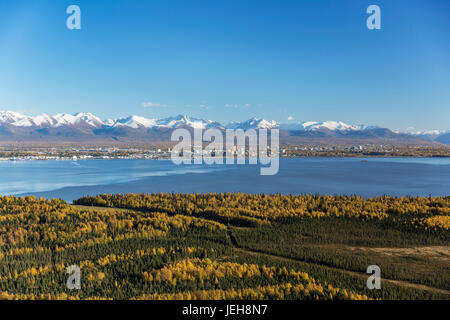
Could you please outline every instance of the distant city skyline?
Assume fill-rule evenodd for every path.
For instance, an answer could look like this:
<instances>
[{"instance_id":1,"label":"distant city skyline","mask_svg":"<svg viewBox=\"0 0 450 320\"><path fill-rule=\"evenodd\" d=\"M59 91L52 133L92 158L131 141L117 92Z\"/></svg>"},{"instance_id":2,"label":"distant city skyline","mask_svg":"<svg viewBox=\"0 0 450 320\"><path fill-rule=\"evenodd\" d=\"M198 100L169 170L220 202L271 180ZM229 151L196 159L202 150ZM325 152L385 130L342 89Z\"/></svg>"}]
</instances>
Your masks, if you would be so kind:
<instances>
[{"instance_id":1,"label":"distant city skyline","mask_svg":"<svg viewBox=\"0 0 450 320\"><path fill-rule=\"evenodd\" d=\"M34 1L18 0L0 2L0 46L0 110L16 111L27 115L90 112L104 119L121 117L134 114L149 118L164 118L180 114L227 123L246 120L253 117L285 123L304 121L340 121L351 124L377 125L399 131L450 130L450 41L448 36L450 4L447 0L425 1L253 1L137 1L52 1L48 0ZM82 30L68 30L66 26L66 8L74 3L81 8ZM373 3L381 8L381 30L369 30L366 26L366 8Z\"/></svg>"}]
</instances>

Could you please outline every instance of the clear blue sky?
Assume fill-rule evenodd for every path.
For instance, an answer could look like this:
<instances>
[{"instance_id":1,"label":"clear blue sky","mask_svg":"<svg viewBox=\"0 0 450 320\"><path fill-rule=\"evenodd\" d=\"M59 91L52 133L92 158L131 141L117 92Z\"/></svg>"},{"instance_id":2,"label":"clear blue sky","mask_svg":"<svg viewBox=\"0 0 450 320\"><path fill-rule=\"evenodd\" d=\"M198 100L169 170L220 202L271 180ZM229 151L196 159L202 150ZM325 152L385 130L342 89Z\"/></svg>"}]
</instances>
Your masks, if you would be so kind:
<instances>
[{"instance_id":1,"label":"clear blue sky","mask_svg":"<svg viewBox=\"0 0 450 320\"><path fill-rule=\"evenodd\" d=\"M450 1L314 0L303 1L221 0L161 0L155 1L133 0L85 0L81 1L1 0L0 5L0 110L20 111L28 114L90 111L105 119L134 114L150 117L162 117L181 114L223 121L244 120L253 116L285 122L290 115L295 120L339 120L350 123L374 124L403 130L410 126L419 129L450 129ZM366 28L366 8L371 4L380 5L382 15L382 29L373 31ZM72 4L80 5L82 12L82 30L66 29L66 8ZM142 107L143 102L162 105L158 107Z\"/></svg>"}]
</instances>

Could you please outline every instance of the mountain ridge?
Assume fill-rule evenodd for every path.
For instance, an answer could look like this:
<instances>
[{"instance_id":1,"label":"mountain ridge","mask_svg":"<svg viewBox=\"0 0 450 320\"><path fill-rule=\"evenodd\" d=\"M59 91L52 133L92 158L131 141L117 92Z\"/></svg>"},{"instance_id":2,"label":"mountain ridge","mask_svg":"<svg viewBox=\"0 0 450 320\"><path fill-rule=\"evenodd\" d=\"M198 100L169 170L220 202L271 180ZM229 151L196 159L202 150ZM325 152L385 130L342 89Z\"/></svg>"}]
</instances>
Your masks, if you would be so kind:
<instances>
[{"instance_id":1,"label":"mountain ridge","mask_svg":"<svg viewBox=\"0 0 450 320\"><path fill-rule=\"evenodd\" d=\"M72 115L60 113L53 116L45 114L34 116L29 116L13 111L0 111L0 141L16 141L20 142L45 140L54 141L77 141L89 139L94 140L102 139L118 141L146 140L151 141L170 141L170 134L175 128L200 129L215 128L220 130L231 129L280 129L280 140L287 142L296 143L328 139L337 143L366 142L415 143L427 143L434 142L450 144L445 132L436 135L437 131L410 133L402 133L378 126L356 125L347 124L340 121L302 121L284 124L271 120L259 119L255 117L241 122L230 122L226 126L216 121L190 117L186 115L180 115L164 118L148 118L136 115L114 119L103 120L90 112L78 112ZM443 135L445 139L438 139Z\"/></svg>"}]
</instances>

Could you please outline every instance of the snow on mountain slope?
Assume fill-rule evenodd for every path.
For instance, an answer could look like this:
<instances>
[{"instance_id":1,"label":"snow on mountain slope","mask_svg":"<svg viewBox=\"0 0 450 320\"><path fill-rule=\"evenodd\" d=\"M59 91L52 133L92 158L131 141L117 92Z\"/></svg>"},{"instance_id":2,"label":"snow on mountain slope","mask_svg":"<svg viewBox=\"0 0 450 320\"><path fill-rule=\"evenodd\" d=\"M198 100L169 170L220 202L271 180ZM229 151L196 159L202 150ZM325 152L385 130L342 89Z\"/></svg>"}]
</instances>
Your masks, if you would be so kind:
<instances>
[{"instance_id":1,"label":"snow on mountain slope","mask_svg":"<svg viewBox=\"0 0 450 320\"><path fill-rule=\"evenodd\" d=\"M46 126L50 126L53 122L53 119L49 116L45 114L33 117L24 115L16 112L8 111L0 111L0 124L9 124L18 127Z\"/></svg>"},{"instance_id":2,"label":"snow on mountain slope","mask_svg":"<svg viewBox=\"0 0 450 320\"><path fill-rule=\"evenodd\" d=\"M176 128L183 125L189 126L193 128L205 128L206 126L203 120L192 118L192 119L189 117L185 115L177 115L179 116L171 117L167 118L158 120L158 127L175 128Z\"/></svg>"},{"instance_id":3,"label":"snow on mountain slope","mask_svg":"<svg viewBox=\"0 0 450 320\"><path fill-rule=\"evenodd\" d=\"M84 122L94 127L98 127L104 125L104 123L101 119L94 115L90 113L83 113L79 112L74 115L75 119L76 119L75 122L76 123Z\"/></svg>"},{"instance_id":4,"label":"snow on mountain slope","mask_svg":"<svg viewBox=\"0 0 450 320\"><path fill-rule=\"evenodd\" d=\"M29 118L23 118L14 122L10 122L11 125L18 127L32 127L34 125L33 121Z\"/></svg>"},{"instance_id":5,"label":"snow on mountain slope","mask_svg":"<svg viewBox=\"0 0 450 320\"><path fill-rule=\"evenodd\" d=\"M436 139L436 138L446 134L449 131L443 130L425 130L421 131L410 131L406 133L416 136L421 137L423 137L432 140Z\"/></svg>"},{"instance_id":6,"label":"snow on mountain slope","mask_svg":"<svg viewBox=\"0 0 450 320\"><path fill-rule=\"evenodd\" d=\"M104 121L104 125L107 126L113 126L116 121L112 119L108 119Z\"/></svg>"},{"instance_id":7,"label":"snow on mountain slope","mask_svg":"<svg viewBox=\"0 0 450 320\"><path fill-rule=\"evenodd\" d=\"M269 121L262 119L253 118L243 122L232 122L226 126L226 128L233 129L241 129L245 130L252 129L268 129L279 128L283 130L290 131L314 131L323 129L327 129L333 131L355 131L359 130L372 129L377 128L373 126L354 125L350 125L339 121L330 121L320 122L312 121L283 124L280 124L275 121Z\"/></svg>"},{"instance_id":8,"label":"snow on mountain slope","mask_svg":"<svg viewBox=\"0 0 450 320\"><path fill-rule=\"evenodd\" d=\"M448 131L442 130L426 130L422 131L410 132L410 134L417 135L438 135L446 133Z\"/></svg>"},{"instance_id":9,"label":"snow on mountain slope","mask_svg":"<svg viewBox=\"0 0 450 320\"><path fill-rule=\"evenodd\" d=\"M178 116L161 119L157 121L157 126L161 127L172 128L176 128L182 126L187 126L193 128L199 128L203 129L210 128L224 128L220 123L210 120L201 119L195 118L191 118L185 115L178 115Z\"/></svg>"},{"instance_id":10,"label":"snow on mountain slope","mask_svg":"<svg viewBox=\"0 0 450 320\"><path fill-rule=\"evenodd\" d=\"M49 128L53 127L55 128L63 126L81 124L81 123L89 125L93 127L98 127L103 125L104 123L101 119L94 115L90 113L76 113L75 115L65 114L58 114L54 116L50 116L46 114L43 114L35 116L27 116L16 112L6 111L0 111L0 124L8 124L17 127L45 127Z\"/></svg>"},{"instance_id":11,"label":"snow on mountain slope","mask_svg":"<svg viewBox=\"0 0 450 320\"><path fill-rule=\"evenodd\" d=\"M54 123L54 119L46 114L42 114L34 117L31 117L31 121L34 125L39 126L50 126Z\"/></svg>"},{"instance_id":12,"label":"snow on mountain slope","mask_svg":"<svg viewBox=\"0 0 450 320\"><path fill-rule=\"evenodd\" d=\"M24 121L24 125L28 123L25 121L29 120L30 117L22 115L22 114L16 112L8 111L0 111L0 124L10 124L21 121Z\"/></svg>"},{"instance_id":13,"label":"snow on mountain slope","mask_svg":"<svg viewBox=\"0 0 450 320\"><path fill-rule=\"evenodd\" d=\"M280 129L291 131L314 131L323 129L327 129L333 131L356 131L360 130L373 129L377 127L373 126L351 125L338 121L327 121L323 122L310 121L306 122L299 122L292 124L284 124L280 125Z\"/></svg>"},{"instance_id":14,"label":"snow on mountain slope","mask_svg":"<svg viewBox=\"0 0 450 320\"><path fill-rule=\"evenodd\" d=\"M76 123L76 119L74 115L66 114L58 114L53 117L54 118L56 122L55 121L54 127L58 127L66 125L73 125Z\"/></svg>"},{"instance_id":15,"label":"snow on mountain slope","mask_svg":"<svg viewBox=\"0 0 450 320\"><path fill-rule=\"evenodd\" d=\"M228 129L241 129L245 130L252 129L270 129L277 128L279 125L276 121L272 120L273 121L268 121L264 119L261 119L253 118L243 122L233 122L229 123L226 127Z\"/></svg>"},{"instance_id":16,"label":"snow on mountain slope","mask_svg":"<svg viewBox=\"0 0 450 320\"><path fill-rule=\"evenodd\" d=\"M124 126L136 129L141 127L148 128L155 126L157 120L153 119L149 119L139 116L134 115L129 117L116 120L114 124L112 124L112 127L122 127Z\"/></svg>"},{"instance_id":17,"label":"snow on mountain slope","mask_svg":"<svg viewBox=\"0 0 450 320\"><path fill-rule=\"evenodd\" d=\"M141 127L148 128L152 128L156 129L163 128L173 129L181 126L185 126L193 128L200 128L204 129L214 127L218 127L222 126L218 123L210 120L191 118L184 115L178 115L178 116L160 119L150 119L138 116L137 115L126 118L122 118L117 120L113 123L107 124L113 127L121 127L125 126L137 129Z\"/></svg>"}]
</instances>

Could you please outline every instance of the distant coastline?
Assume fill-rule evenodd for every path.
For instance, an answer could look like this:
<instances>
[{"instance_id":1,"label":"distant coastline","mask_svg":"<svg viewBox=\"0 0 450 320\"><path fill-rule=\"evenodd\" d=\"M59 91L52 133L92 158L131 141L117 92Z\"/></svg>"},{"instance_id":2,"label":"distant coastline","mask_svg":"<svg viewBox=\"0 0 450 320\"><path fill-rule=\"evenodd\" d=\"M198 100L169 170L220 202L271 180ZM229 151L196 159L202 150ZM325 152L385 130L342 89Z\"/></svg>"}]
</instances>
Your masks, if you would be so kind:
<instances>
[{"instance_id":1,"label":"distant coastline","mask_svg":"<svg viewBox=\"0 0 450 320\"><path fill-rule=\"evenodd\" d=\"M56 147L52 148L44 147L30 147L26 148L22 147L13 148L9 147L0 148L0 161L43 161L50 160L67 161L90 160L131 159L163 160L171 158L171 147L136 147L132 148L102 147ZM450 147L446 146L437 147L421 146L385 146L379 147L367 146L316 146L281 146L279 154L281 158L390 158L409 158L413 157L424 158L446 158L450 157ZM244 154L239 155L248 159L256 156L249 153L247 149ZM238 156L235 153L231 154L224 153L223 158L233 158ZM203 154L203 159L214 158L215 154Z\"/></svg>"}]
</instances>

